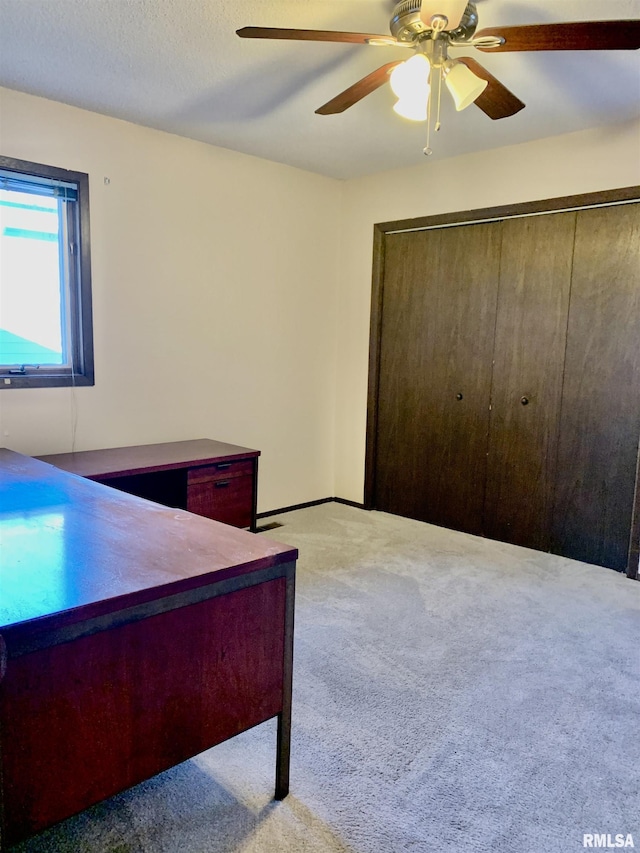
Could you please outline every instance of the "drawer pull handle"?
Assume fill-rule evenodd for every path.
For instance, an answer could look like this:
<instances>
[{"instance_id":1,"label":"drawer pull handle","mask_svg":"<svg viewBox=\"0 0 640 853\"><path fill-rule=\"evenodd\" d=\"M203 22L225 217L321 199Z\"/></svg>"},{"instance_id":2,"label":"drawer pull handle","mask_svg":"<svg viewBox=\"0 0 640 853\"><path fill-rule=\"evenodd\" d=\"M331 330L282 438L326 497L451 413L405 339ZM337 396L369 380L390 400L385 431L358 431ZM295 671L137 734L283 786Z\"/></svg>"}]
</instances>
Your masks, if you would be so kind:
<instances>
[{"instance_id":1,"label":"drawer pull handle","mask_svg":"<svg viewBox=\"0 0 640 853\"><path fill-rule=\"evenodd\" d=\"M216 463L215 465L216 469L221 470L230 468L232 464L231 462L228 462L224 463Z\"/></svg>"},{"instance_id":2,"label":"drawer pull handle","mask_svg":"<svg viewBox=\"0 0 640 853\"><path fill-rule=\"evenodd\" d=\"M215 488L224 488L229 486L230 482L228 481L219 481L215 483Z\"/></svg>"}]
</instances>

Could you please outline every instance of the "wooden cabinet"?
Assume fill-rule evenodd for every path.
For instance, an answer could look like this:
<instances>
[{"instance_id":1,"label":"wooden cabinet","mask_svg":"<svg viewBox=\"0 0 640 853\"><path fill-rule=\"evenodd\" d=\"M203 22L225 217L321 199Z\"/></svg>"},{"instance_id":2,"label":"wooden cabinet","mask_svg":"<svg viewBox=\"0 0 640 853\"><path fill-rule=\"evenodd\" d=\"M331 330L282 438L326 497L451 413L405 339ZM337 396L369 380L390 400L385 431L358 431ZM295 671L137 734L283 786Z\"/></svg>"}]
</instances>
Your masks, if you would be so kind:
<instances>
[{"instance_id":1,"label":"wooden cabinet","mask_svg":"<svg viewBox=\"0 0 640 853\"><path fill-rule=\"evenodd\" d=\"M370 417L376 429L369 433L367 503L378 509L623 570L631 552L640 413L640 204L636 203L513 218L491 217L492 221L403 232L391 226L383 241L379 300L374 297L372 333L380 336L374 347Z\"/></svg>"},{"instance_id":2,"label":"wooden cabinet","mask_svg":"<svg viewBox=\"0 0 640 853\"><path fill-rule=\"evenodd\" d=\"M189 468L187 475L187 510L238 527L252 527L254 487L254 463L252 459L233 460L222 460L211 465Z\"/></svg>"},{"instance_id":3,"label":"wooden cabinet","mask_svg":"<svg viewBox=\"0 0 640 853\"><path fill-rule=\"evenodd\" d=\"M78 452L39 457L44 461L69 472L77 474L132 494L169 506L186 509L191 512L240 528L248 527L254 532L256 527L258 458L260 451L207 439Z\"/></svg>"}]
</instances>

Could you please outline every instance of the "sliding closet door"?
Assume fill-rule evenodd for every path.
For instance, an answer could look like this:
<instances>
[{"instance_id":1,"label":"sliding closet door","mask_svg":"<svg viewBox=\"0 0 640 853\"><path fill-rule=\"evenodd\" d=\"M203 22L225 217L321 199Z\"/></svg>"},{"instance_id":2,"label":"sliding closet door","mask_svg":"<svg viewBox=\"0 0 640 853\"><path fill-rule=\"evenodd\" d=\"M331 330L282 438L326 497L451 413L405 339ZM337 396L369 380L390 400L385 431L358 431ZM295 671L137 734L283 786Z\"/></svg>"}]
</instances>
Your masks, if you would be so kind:
<instances>
[{"instance_id":1,"label":"sliding closet door","mask_svg":"<svg viewBox=\"0 0 640 853\"><path fill-rule=\"evenodd\" d=\"M500 278L496 331L484 533L489 537L541 550L549 549L559 423L576 213L560 214L514 219L503 222Z\"/></svg>"},{"instance_id":2,"label":"sliding closet door","mask_svg":"<svg viewBox=\"0 0 640 853\"><path fill-rule=\"evenodd\" d=\"M553 524L552 549L555 553L621 570L626 567L632 517L640 419L640 204L579 211L577 222L563 394L558 462L558 478Z\"/></svg>"},{"instance_id":3,"label":"sliding closet door","mask_svg":"<svg viewBox=\"0 0 640 853\"><path fill-rule=\"evenodd\" d=\"M481 533L482 527L492 358L499 265L501 223L493 223L388 235L386 239L376 443L375 508L468 532Z\"/></svg>"}]
</instances>

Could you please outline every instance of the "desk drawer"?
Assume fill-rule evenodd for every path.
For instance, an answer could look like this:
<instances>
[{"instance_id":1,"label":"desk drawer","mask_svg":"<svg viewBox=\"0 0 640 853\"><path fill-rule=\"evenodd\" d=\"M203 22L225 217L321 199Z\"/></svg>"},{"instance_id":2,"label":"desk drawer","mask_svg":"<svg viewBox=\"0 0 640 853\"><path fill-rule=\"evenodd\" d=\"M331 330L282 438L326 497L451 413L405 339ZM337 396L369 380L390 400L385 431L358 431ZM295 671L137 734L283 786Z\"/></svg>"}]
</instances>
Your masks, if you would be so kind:
<instances>
[{"instance_id":1,"label":"desk drawer","mask_svg":"<svg viewBox=\"0 0 640 853\"><path fill-rule=\"evenodd\" d=\"M239 460L227 461L221 460L220 462L189 469L187 479L188 485L222 480L249 475L253 475L254 467L254 463L252 459L241 459Z\"/></svg>"},{"instance_id":2,"label":"desk drawer","mask_svg":"<svg viewBox=\"0 0 640 853\"><path fill-rule=\"evenodd\" d=\"M215 479L210 478L206 481L190 481L187 490L187 510L194 513L237 527L250 527L252 523L254 476L228 476Z\"/></svg>"}]
</instances>

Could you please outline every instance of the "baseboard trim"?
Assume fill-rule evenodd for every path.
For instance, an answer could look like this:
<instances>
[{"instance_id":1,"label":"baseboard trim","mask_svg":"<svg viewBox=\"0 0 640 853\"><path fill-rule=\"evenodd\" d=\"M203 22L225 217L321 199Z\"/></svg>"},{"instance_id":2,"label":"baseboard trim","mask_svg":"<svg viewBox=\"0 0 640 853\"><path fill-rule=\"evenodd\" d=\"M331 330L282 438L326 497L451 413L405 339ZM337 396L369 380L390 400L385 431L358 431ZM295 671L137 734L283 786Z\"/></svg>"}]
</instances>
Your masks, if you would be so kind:
<instances>
[{"instance_id":1,"label":"baseboard trim","mask_svg":"<svg viewBox=\"0 0 640 853\"><path fill-rule=\"evenodd\" d=\"M264 512L257 513L257 519L265 518L280 514L308 508L332 502L334 502L361 509L365 509L364 504L337 497L327 497L321 499L284 507Z\"/></svg>"},{"instance_id":2,"label":"baseboard trim","mask_svg":"<svg viewBox=\"0 0 640 853\"><path fill-rule=\"evenodd\" d=\"M368 509L363 502L357 502L346 499L336 497L332 499L333 501L344 505L351 506L355 508L364 509Z\"/></svg>"}]
</instances>

